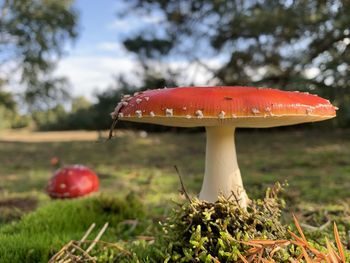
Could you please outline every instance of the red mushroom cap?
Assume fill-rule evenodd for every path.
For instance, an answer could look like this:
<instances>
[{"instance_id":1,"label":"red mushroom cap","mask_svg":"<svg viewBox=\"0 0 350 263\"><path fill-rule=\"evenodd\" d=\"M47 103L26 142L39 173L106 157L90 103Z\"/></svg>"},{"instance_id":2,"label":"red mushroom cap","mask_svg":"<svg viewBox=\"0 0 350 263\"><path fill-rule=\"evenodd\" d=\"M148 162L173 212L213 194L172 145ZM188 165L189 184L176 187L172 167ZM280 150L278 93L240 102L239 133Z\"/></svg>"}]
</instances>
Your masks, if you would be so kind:
<instances>
[{"instance_id":1,"label":"red mushroom cap","mask_svg":"<svg viewBox=\"0 0 350 263\"><path fill-rule=\"evenodd\" d=\"M118 115L120 120L151 123L172 126L186 127L231 125L237 127L270 127L325 120L336 116L336 108L327 100L312 94L300 92L284 91L278 89L234 86L235 87L187 87L169 88L154 90L148 90L143 92L135 93L134 96L126 95L118 105L112 115Z\"/></svg>"},{"instance_id":2,"label":"red mushroom cap","mask_svg":"<svg viewBox=\"0 0 350 263\"><path fill-rule=\"evenodd\" d=\"M99 181L97 175L93 171L86 167L82 165L72 165L60 169L56 171L49 181L47 189L48 194L53 198L73 198L83 196L93 192L97 192L99 188Z\"/></svg>"}]
</instances>

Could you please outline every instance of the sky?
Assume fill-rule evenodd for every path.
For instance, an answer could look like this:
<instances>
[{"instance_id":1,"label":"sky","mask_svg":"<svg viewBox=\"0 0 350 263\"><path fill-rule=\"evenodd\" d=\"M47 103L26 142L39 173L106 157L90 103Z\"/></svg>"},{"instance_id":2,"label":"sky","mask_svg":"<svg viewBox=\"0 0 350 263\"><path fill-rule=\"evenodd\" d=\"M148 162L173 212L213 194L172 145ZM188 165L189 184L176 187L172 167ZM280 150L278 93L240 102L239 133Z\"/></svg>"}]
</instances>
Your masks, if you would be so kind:
<instances>
[{"instance_id":1,"label":"sky","mask_svg":"<svg viewBox=\"0 0 350 263\"><path fill-rule=\"evenodd\" d=\"M126 7L124 1L116 0L102 0L96 1L80 0L76 0L75 5L80 14L79 21L79 36L73 45L68 46L66 54L59 62L56 72L57 75L67 76L71 84L71 92L73 96L84 96L93 101L95 92L104 90L114 83L113 78L118 74L133 76L132 74L137 67L136 56L127 52L122 44L122 40L143 28L150 28L158 24L162 23L162 15L153 10L152 14L142 15L134 12L123 18L118 17L116 14L124 11ZM193 64L188 66L187 62L172 58L168 65L173 69L183 69L186 65L186 70L181 77L182 83L178 84L186 85L193 82L199 85L204 85L210 79L210 75L205 68L197 64ZM215 59L206 61L207 64L216 67L221 63L220 57Z\"/></svg>"},{"instance_id":2,"label":"sky","mask_svg":"<svg viewBox=\"0 0 350 263\"><path fill-rule=\"evenodd\" d=\"M103 90L113 83L113 78L116 74L121 73L129 74L136 65L135 58L125 50L121 43L122 39L133 30L137 30L138 25L128 19L119 19L116 13L124 8L122 1L114 0L101 0L97 1L77 0L74 4L79 12L79 35L74 43L70 43L66 49L65 55L60 59L55 74L65 76L69 79L72 88L71 92L73 96L79 96L83 95L89 99L93 99L94 92Z\"/></svg>"}]
</instances>

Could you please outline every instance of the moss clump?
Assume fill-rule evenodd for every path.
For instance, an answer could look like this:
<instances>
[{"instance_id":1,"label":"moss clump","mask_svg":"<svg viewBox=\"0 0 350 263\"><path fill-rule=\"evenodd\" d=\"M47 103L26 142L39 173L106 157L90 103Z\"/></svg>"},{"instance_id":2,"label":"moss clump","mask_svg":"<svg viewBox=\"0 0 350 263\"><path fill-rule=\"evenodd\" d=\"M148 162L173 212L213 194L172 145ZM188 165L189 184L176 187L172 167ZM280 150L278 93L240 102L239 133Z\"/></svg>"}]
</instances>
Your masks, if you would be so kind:
<instances>
[{"instance_id":1,"label":"moss clump","mask_svg":"<svg viewBox=\"0 0 350 263\"><path fill-rule=\"evenodd\" d=\"M178 207L163 225L165 233L164 241L168 244L166 254L166 262L215 262L216 259L222 262L234 262L239 260L239 254L244 255L247 250L252 247L241 242L257 239L279 240L288 238L288 227L282 224L280 219L281 215L281 209L284 203L282 200L277 198L277 194L281 189L281 185L277 184L273 188L268 190L263 200L252 200L246 210L241 208L236 200L229 199L221 196L218 201L214 203L210 203L196 199L178 206ZM280 250L276 255L280 262L289 257L287 251Z\"/></svg>"},{"instance_id":2,"label":"moss clump","mask_svg":"<svg viewBox=\"0 0 350 263\"><path fill-rule=\"evenodd\" d=\"M0 225L0 263L11 262L46 262L65 244L71 240L80 240L92 223L96 224L96 228L100 228L108 221L110 226L104 236L104 241L114 241L117 236L121 237L130 236L122 226L123 220L138 219L145 217L145 212L138 198L132 195L130 195L123 199L99 195L95 195L90 197L71 200L58 200L52 201L33 212L25 215L20 221L9 224ZM92 236L97 235L94 229Z\"/></svg>"}]
</instances>

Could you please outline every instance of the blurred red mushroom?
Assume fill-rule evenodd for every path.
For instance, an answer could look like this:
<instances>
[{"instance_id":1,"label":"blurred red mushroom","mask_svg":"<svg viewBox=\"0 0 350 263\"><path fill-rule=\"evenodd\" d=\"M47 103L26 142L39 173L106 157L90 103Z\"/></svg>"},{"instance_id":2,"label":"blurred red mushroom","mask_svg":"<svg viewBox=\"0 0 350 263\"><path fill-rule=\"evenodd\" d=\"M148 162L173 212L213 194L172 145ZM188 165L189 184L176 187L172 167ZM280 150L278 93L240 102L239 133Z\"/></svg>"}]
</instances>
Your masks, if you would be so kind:
<instances>
[{"instance_id":1,"label":"blurred red mushroom","mask_svg":"<svg viewBox=\"0 0 350 263\"><path fill-rule=\"evenodd\" d=\"M47 189L48 194L53 198L73 198L77 197L84 196L93 192L97 192L99 187L99 181L97 175L93 171L86 167L82 165L73 165L64 167L56 171L49 181Z\"/></svg>"},{"instance_id":2,"label":"blurred red mushroom","mask_svg":"<svg viewBox=\"0 0 350 263\"><path fill-rule=\"evenodd\" d=\"M56 157L52 157L50 160L50 162L51 166L56 167L58 167L60 162L59 158L55 156Z\"/></svg>"}]
</instances>

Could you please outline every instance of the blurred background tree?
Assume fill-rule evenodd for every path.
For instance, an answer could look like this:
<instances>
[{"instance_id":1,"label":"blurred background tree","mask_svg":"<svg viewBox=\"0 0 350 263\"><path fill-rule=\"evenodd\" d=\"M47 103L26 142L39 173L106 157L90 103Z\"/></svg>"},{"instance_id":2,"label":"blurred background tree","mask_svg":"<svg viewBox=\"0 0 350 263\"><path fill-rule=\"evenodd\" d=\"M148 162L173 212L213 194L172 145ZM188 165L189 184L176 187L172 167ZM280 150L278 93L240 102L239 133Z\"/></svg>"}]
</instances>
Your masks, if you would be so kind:
<instances>
[{"instance_id":1,"label":"blurred background tree","mask_svg":"<svg viewBox=\"0 0 350 263\"><path fill-rule=\"evenodd\" d=\"M188 67L195 64L205 68L211 75L208 83L218 85L245 85L277 87L282 89L310 91L328 98L341 108L338 120L343 125L350 125L350 119L350 2L346 0L301 1L275 1L267 0L237 1L213 0L132 0L125 1L128 6L129 14L137 12L152 16L156 15L160 20L153 28L144 29L124 41L125 47L131 52L136 53L145 73L159 63L175 75L187 68L183 68L175 70L166 65L169 60L181 60L186 62ZM119 15L125 16L124 12Z\"/></svg>"},{"instance_id":2,"label":"blurred background tree","mask_svg":"<svg viewBox=\"0 0 350 263\"><path fill-rule=\"evenodd\" d=\"M4 0L0 2L0 66L1 70L0 79L0 106L11 109L10 105L3 100L10 94L2 91L5 85L24 87L23 98L31 108L51 107L56 105L68 96L67 88L68 82L64 77L57 77L52 74L58 59L62 54L67 40L73 40L77 35L77 12L72 6L72 0Z\"/></svg>"}]
</instances>

